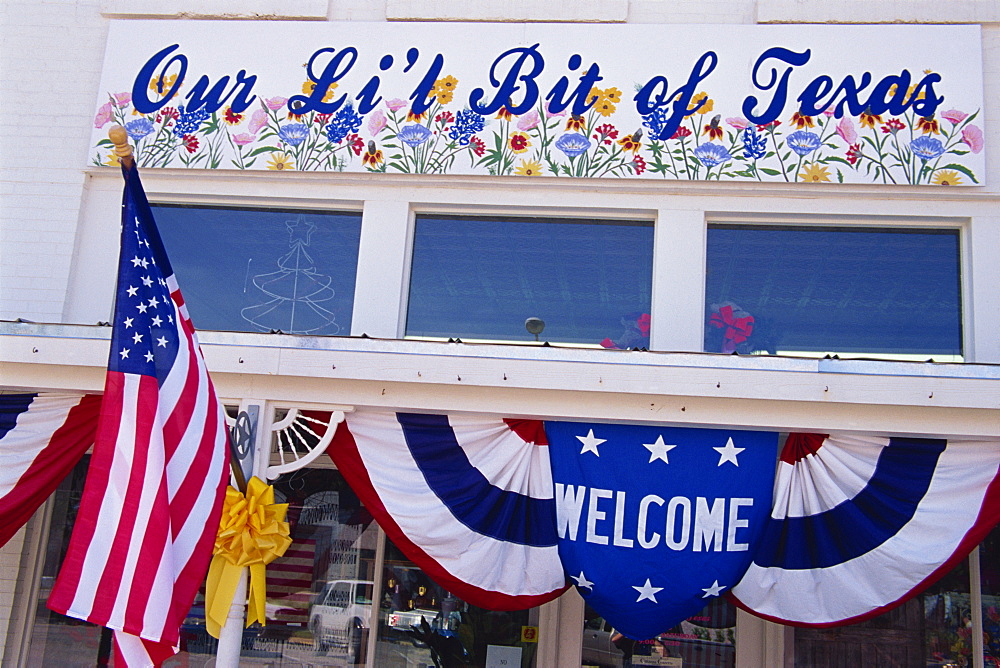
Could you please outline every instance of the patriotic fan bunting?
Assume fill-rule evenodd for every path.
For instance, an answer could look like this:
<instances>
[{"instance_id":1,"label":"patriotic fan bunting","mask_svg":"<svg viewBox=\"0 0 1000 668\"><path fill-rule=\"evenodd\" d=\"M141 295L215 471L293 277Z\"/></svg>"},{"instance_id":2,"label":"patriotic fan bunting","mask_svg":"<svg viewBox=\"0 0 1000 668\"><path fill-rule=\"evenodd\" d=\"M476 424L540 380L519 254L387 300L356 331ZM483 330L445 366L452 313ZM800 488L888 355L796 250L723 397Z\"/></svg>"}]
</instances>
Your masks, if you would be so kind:
<instances>
[{"instance_id":1,"label":"patriotic fan bunting","mask_svg":"<svg viewBox=\"0 0 1000 668\"><path fill-rule=\"evenodd\" d=\"M880 614L922 591L966 556L1000 520L1000 441L974 441L837 435L791 434L785 446L775 483L774 507L750 569L732 593L740 606L760 616L791 625L830 626L855 622Z\"/></svg>"},{"instance_id":2,"label":"patriotic fan bunting","mask_svg":"<svg viewBox=\"0 0 1000 668\"><path fill-rule=\"evenodd\" d=\"M0 394L0 456L3 462L0 473L0 547L7 542L56 488L93 443L97 416L101 400L98 395L62 394Z\"/></svg>"},{"instance_id":3,"label":"patriotic fan bunting","mask_svg":"<svg viewBox=\"0 0 1000 668\"><path fill-rule=\"evenodd\" d=\"M439 584L477 606L497 610L526 609L557 597L567 587L557 551L554 506L548 452L539 423L510 423L493 418L357 411L341 425L328 451L343 475L395 544Z\"/></svg>"}]
</instances>

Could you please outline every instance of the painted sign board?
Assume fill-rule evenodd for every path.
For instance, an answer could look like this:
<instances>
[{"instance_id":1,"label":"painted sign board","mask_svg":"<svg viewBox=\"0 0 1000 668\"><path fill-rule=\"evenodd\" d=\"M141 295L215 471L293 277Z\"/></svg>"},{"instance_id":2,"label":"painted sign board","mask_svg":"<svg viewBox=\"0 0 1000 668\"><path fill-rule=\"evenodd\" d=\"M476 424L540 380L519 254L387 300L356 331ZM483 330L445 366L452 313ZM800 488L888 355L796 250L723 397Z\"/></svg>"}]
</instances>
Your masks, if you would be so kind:
<instances>
[{"instance_id":1,"label":"painted sign board","mask_svg":"<svg viewBox=\"0 0 1000 668\"><path fill-rule=\"evenodd\" d=\"M96 110L90 161L96 165L112 163L106 126L115 121L126 125L141 167L160 167L729 181L981 185L984 171L983 87L980 27L976 26L884 25L620 25L190 21L112 21Z\"/></svg>"}]
</instances>

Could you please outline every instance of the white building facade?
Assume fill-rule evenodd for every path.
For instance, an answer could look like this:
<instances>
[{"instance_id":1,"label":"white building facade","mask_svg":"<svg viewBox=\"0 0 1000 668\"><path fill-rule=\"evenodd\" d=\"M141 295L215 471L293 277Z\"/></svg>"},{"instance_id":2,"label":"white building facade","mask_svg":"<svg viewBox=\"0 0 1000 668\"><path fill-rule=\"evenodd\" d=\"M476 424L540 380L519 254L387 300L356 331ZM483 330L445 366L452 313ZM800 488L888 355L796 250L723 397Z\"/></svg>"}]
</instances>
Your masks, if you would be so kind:
<instances>
[{"instance_id":1,"label":"white building facade","mask_svg":"<svg viewBox=\"0 0 1000 668\"><path fill-rule=\"evenodd\" d=\"M243 413L255 425L256 472L263 474L316 444L295 430L358 409L797 432L989 439L1000 434L1000 6L996 1L879 3L772 0L602 0L557 6L545 2L305 1L296 3L132 0L10 3L3 6L3 200L0 235L0 390L101 393L107 366L122 183L102 141L112 121L129 127L146 189L190 309L215 386L233 419ZM407 614L421 610L462 643L472 666L516 656L523 666L624 665L609 628L574 591L531 611L499 614L473 609L442 590L391 544L325 455L273 480L293 509L294 554L272 571L268 626L244 634L242 665L433 666L428 649L405 634ZM635 648L637 666L987 666L1000 632L1000 538L996 531L928 593L876 619L839 629L801 629L770 623L723 603ZM771 76L756 58L778 42L799 55L812 46L817 67L844 66L833 78L910 68L914 88L937 72L946 102L936 110L873 114L861 104L841 117L820 113L751 118L775 88L759 84L760 106L741 106L746 90L693 80L690 103L703 105L660 136L655 114L625 113L662 67L672 96L707 51L720 53L719 75L746 82ZM107 651L99 628L58 619L43 606L68 536L85 469L81 466L0 553L0 634L3 665L65 665L66 652L91 666ZM600 55L607 79L593 83L608 111L556 109L544 99L509 114L484 106L479 132L456 129L472 86L484 86L503 45L553 42L544 95L562 74L575 86ZM130 78L175 36L189 67L172 102L163 87L138 100ZM187 132L173 132L188 112L177 108L204 72L212 84L229 74L226 103ZM173 665L208 665L216 651L195 605ZM358 84L334 74L329 99L311 94L345 35L359 46ZM323 106L374 74L384 79L355 123ZM413 82L426 73L439 101L414 116L403 64L412 43ZM258 74L258 100L241 108L239 84ZM287 103L298 94L315 105L292 117ZM430 65L434 48L447 56L442 69ZM799 94L820 70L790 84Z\"/></svg>"}]
</instances>

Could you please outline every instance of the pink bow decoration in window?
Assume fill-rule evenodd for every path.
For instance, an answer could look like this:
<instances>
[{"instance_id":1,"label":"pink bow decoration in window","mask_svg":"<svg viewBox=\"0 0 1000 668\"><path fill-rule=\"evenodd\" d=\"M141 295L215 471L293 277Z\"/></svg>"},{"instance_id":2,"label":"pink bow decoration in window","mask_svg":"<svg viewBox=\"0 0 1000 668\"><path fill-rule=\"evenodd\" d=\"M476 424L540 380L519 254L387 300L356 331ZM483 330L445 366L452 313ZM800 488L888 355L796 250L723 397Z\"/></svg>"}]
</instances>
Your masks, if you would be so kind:
<instances>
[{"instance_id":1,"label":"pink bow decoration in window","mask_svg":"<svg viewBox=\"0 0 1000 668\"><path fill-rule=\"evenodd\" d=\"M651 317L649 313L632 312L622 317L621 322L626 329L618 340L607 338L600 342L601 347L612 349L639 349L648 348L651 323Z\"/></svg>"},{"instance_id":2,"label":"pink bow decoration in window","mask_svg":"<svg viewBox=\"0 0 1000 668\"><path fill-rule=\"evenodd\" d=\"M734 316L734 308L730 305L726 305L719 308L718 312L711 315L709 324L720 329L725 329L721 353L731 353L735 351L737 345L747 340L753 331L754 319L751 315L739 317Z\"/></svg>"}]
</instances>

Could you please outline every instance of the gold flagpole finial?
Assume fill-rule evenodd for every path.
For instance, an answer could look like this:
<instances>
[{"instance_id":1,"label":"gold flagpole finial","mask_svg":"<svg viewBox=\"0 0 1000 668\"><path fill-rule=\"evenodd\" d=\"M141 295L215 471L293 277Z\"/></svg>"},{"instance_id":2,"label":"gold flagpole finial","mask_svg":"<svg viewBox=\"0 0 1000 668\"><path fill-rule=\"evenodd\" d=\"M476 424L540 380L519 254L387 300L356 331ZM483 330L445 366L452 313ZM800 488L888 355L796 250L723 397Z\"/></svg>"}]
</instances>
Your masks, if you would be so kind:
<instances>
[{"instance_id":1,"label":"gold flagpole finial","mask_svg":"<svg viewBox=\"0 0 1000 668\"><path fill-rule=\"evenodd\" d=\"M115 147L113 151L124 166L130 167L134 164L133 147L128 144L128 133L124 127L116 124L109 129L108 134L109 139L111 140Z\"/></svg>"}]
</instances>

